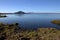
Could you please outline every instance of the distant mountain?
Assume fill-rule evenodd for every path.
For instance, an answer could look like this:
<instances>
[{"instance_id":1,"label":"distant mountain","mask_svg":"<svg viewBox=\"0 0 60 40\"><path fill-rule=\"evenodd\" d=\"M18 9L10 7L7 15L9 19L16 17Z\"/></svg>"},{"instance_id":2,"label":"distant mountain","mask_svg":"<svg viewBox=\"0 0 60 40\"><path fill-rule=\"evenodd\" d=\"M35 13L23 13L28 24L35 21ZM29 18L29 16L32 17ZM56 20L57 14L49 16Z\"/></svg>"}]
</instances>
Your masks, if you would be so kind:
<instances>
[{"instance_id":1,"label":"distant mountain","mask_svg":"<svg viewBox=\"0 0 60 40\"><path fill-rule=\"evenodd\" d=\"M19 12L15 12L15 14L25 14L25 12L21 11L17 11Z\"/></svg>"},{"instance_id":2,"label":"distant mountain","mask_svg":"<svg viewBox=\"0 0 60 40\"><path fill-rule=\"evenodd\" d=\"M0 13L1 14L25 14L25 12L21 11L17 11L19 12L9 13Z\"/></svg>"}]
</instances>

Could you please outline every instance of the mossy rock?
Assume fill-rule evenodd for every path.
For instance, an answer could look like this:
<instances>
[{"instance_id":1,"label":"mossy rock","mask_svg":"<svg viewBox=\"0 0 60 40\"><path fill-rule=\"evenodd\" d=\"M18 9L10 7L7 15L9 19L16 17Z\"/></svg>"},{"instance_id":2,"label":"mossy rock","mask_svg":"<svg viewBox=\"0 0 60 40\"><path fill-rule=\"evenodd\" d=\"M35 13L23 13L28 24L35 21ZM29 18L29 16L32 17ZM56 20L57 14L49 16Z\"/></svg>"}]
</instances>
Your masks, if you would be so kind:
<instances>
[{"instance_id":1,"label":"mossy rock","mask_svg":"<svg viewBox=\"0 0 60 40\"><path fill-rule=\"evenodd\" d=\"M60 25L60 20L55 20L51 21L51 23L55 24Z\"/></svg>"}]
</instances>

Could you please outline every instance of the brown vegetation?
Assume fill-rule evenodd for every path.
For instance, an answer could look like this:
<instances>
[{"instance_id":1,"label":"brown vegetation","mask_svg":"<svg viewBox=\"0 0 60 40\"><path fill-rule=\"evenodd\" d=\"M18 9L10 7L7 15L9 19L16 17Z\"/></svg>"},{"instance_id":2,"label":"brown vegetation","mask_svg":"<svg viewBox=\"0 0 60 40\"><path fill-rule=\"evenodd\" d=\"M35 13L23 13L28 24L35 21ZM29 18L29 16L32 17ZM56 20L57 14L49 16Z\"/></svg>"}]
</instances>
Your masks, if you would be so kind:
<instances>
[{"instance_id":1,"label":"brown vegetation","mask_svg":"<svg viewBox=\"0 0 60 40\"><path fill-rule=\"evenodd\" d=\"M0 40L60 40L60 30L59 30L55 28L39 28L36 30L27 30L23 31L23 30L18 28L18 23L10 24L6 24L0 23Z\"/></svg>"}]
</instances>

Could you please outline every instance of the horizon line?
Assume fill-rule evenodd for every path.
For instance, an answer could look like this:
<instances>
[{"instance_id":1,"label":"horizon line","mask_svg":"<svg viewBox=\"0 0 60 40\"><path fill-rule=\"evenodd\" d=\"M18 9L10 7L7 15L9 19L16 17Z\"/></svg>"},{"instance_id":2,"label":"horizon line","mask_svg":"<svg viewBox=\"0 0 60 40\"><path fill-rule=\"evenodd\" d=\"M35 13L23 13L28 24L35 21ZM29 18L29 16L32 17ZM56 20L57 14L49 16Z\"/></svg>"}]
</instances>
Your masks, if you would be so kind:
<instances>
[{"instance_id":1,"label":"horizon line","mask_svg":"<svg viewBox=\"0 0 60 40\"><path fill-rule=\"evenodd\" d=\"M23 11L21 12L30 13L60 13L60 12L29 12ZM0 12L1 13L16 13L14 12ZM18 12L20 11L15 11Z\"/></svg>"}]
</instances>

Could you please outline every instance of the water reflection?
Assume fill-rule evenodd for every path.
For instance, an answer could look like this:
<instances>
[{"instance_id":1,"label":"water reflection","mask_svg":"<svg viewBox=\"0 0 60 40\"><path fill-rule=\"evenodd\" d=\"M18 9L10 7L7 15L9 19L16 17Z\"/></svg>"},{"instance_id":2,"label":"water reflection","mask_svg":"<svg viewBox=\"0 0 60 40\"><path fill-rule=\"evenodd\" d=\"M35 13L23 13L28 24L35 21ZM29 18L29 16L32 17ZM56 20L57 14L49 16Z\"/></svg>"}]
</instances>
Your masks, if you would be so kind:
<instances>
[{"instance_id":1,"label":"water reflection","mask_svg":"<svg viewBox=\"0 0 60 40\"><path fill-rule=\"evenodd\" d=\"M20 16L24 16L24 14L15 14L13 15Z\"/></svg>"}]
</instances>

